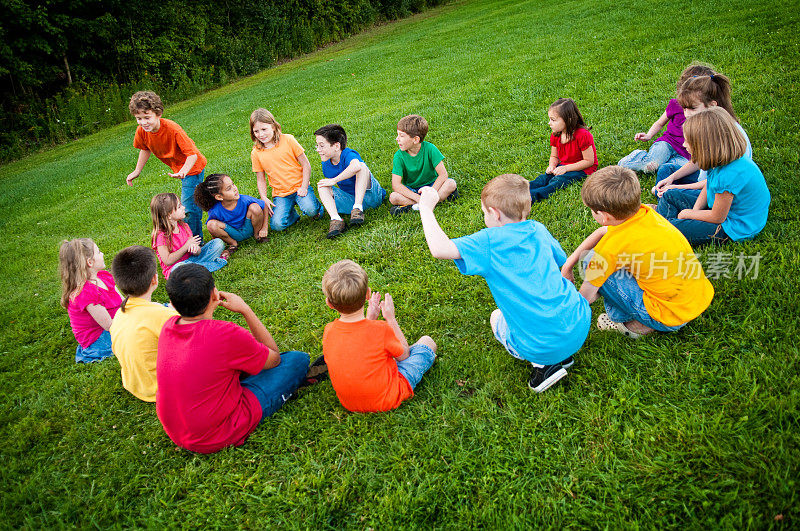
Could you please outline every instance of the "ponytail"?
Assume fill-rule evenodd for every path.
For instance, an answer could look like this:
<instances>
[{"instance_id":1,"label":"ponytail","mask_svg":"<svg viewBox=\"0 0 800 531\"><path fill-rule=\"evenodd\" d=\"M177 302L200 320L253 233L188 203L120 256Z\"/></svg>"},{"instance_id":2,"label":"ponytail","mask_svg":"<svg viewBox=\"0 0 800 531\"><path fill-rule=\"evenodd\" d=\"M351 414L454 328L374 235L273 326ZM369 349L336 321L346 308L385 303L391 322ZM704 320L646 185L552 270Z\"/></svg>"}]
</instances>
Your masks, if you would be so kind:
<instances>
[{"instance_id":1,"label":"ponytail","mask_svg":"<svg viewBox=\"0 0 800 531\"><path fill-rule=\"evenodd\" d=\"M208 211L219 202L214 195L221 193L222 181L226 174L216 173L207 176L204 181L197 185L194 191L194 201L203 211Z\"/></svg>"}]
</instances>

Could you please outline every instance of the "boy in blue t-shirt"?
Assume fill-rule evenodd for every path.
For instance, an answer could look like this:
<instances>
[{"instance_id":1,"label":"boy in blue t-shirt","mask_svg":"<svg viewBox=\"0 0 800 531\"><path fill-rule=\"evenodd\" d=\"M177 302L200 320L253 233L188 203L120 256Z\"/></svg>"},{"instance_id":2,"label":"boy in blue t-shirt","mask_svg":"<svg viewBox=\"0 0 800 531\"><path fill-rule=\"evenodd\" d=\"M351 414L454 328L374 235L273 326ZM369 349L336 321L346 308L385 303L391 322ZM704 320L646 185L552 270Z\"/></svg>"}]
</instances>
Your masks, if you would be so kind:
<instances>
[{"instance_id":1,"label":"boy in blue t-shirt","mask_svg":"<svg viewBox=\"0 0 800 531\"><path fill-rule=\"evenodd\" d=\"M346 147L347 139L346 133L342 126L337 124L331 124L322 127L314 132L316 139L316 149L321 158L324 178L319 181L317 186L320 199L331 218L327 238L332 239L343 233L346 226L340 215L350 213L349 225L356 226L364 223L364 210L378 207L384 200L386 192L372 174L357 151Z\"/></svg>"},{"instance_id":2,"label":"boy in blue t-shirt","mask_svg":"<svg viewBox=\"0 0 800 531\"><path fill-rule=\"evenodd\" d=\"M437 147L424 139L428 131L428 123L421 115L407 115L398 122L396 140L399 147L393 158L392 181L392 192L388 198L392 206L390 210L392 215L399 215L413 209L418 211L419 191L422 187L431 186L438 192L440 200L454 200L458 197L457 184L455 180L449 177L443 161L444 157Z\"/></svg>"},{"instance_id":3,"label":"boy in blue t-shirt","mask_svg":"<svg viewBox=\"0 0 800 531\"><path fill-rule=\"evenodd\" d=\"M420 190L420 212L425 235L430 251L435 258L452 259L463 274L484 276L498 308L491 313L490 322L494 335L512 356L529 362L534 366L527 385L536 392L543 392L564 377L573 362L573 355L583 344L590 328L591 312L588 302L578 292L573 283L563 277L560 270L566 259L566 253L542 224L526 218L530 212L531 204L528 182L517 174L504 174L493 179L484 186L481 196L481 207L487 228L471 235L451 240L440 227L433 213L433 208L439 200L439 194L429 186Z\"/></svg>"}]
</instances>

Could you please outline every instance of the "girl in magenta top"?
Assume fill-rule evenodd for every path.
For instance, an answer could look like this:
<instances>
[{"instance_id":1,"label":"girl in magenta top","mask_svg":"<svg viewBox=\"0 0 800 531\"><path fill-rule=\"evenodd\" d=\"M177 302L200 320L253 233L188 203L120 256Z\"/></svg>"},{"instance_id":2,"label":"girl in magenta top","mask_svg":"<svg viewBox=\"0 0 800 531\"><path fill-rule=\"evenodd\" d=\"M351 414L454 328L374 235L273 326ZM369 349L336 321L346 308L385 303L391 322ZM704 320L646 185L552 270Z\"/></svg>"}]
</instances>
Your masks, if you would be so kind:
<instances>
[{"instance_id":1,"label":"girl in magenta top","mask_svg":"<svg viewBox=\"0 0 800 531\"><path fill-rule=\"evenodd\" d=\"M532 202L547 198L556 190L563 188L575 181L582 179L591 174L597 169L598 161L593 137L574 101L570 98L559 98L548 109L549 126L552 132L550 139L551 152L548 166L545 172L529 183Z\"/></svg>"},{"instance_id":2,"label":"girl in magenta top","mask_svg":"<svg viewBox=\"0 0 800 531\"><path fill-rule=\"evenodd\" d=\"M75 357L76 362L88 363L104 359L112 355L110 335L108 331L113 317L122 301L122 296L115 290L115 283L111 274L105 270L104 255L93 241L87 238L79 238L62 242L59 254L59 267L62 284L61 305L67 309L72 329L78 344Z\"/></svg>"},{"instance_id":3,"label":"girl in magenta top","mask_svg":"<svg viewBox=\"0 0 800 531\"><path fill-rule=\"evenodd\" d=\"M670 99L664 112L651 126L647 132L637 132L633 139L637 141L649 141L655 136L666 126L666 131L654 141L649 150L635 150L620 160L618 165L637 171L648 173L656 173L663 164L673 164L681 166L687 163L691 157L684 147L684 138L682 128L685 118L682 107L676 98ZM713 71L709 66L698 63L691 63L681 74L677 83L678 92L685 81L692 77L710 75Z\"/></svg>"}]
</instances>

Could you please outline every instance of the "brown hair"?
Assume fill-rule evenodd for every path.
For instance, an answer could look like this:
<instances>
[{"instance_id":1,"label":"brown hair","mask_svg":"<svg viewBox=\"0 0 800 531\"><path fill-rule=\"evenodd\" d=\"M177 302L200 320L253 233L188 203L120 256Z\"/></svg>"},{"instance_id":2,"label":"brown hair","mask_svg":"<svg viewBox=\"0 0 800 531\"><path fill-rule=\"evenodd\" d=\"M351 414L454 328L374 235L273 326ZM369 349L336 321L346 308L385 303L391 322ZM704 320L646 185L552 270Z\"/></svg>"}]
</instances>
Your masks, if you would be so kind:
<instances>
[{"instance_id":1,"label":"brown hair","mask_svg":"<svg viewBox=\"0 0 800 531\"><path fill-rule=\"evenodd\" d=\"M423 141L429 130L428 122L421 115L407 115L400 119L397 125L397 129L407 134L411 137L419 137L421 142Z\"/></svg>"},{"instance_id":2,"label":"brown hair","mask_svg":"<svg viewBox=\"0 0 800 531\"><path fill-rule=\"evenodd\" d=\"M253 140L254 144L257 149L262 149L265 147L256 137L253 131L256 122L272 125L274 130L274 141L276 144L279 142L281 134L281 127L272 114L267 110L263 108L259 108L251 113L249 123L251 140Z\"/></svg>"},{"instance_id":3,"label":"brown hair","mask_svg":"<svg viewBox=\"0 0 800 531\"><path fill-rule=\"evenodd\" d=\"M137 112L152 111L159 116L163 115L164 106L159 96L155 92L149 91L139 91L134 93L129 102L129 110L131 114L136 114Z\"/></svg>"},{"instance_id":4,"label":"brown hair","mask_svg":"<svg viewBox=\"0 0 800 531\"><path fill-rule=\"evenodd\" d=\"M59 271L62 288L62 292L60 302L62 307L67 308L71 298L77 295L90 277L88 261L94 256L95 242L88 238L78 238L62 241L59 251Z\"/></svg>"},{"instance_id":5,"label":"brown hair","mask_svg":"<svg viewBox=\"0 0 800 531\"><path fill-rule=\"evenodd\" d=\"M553 110L565 121L565 132L570 139L574 137L575 131L579 128L583 128L588 129L584 120L574 101L570 98L559 98L554 103L549 106L549 110Z\"/></svg>"},{"instance_id":6,"label":"brown hair","mask_svg":"<svg viewBox=\"0 0 800 531\"><path fill-rule=\"evenodd\" d=\"M745 154L747 146L746 138L738 128L737 123L731 115L719 106L709 108L692 116L685 121L683 127L683 132L687 143L690 147L692 161L704 170L725 165L740 158Z\"/></svg>"},{"instance_id":7,"label":"brown hair","mask_svg":"<svg viewBox=\"0 0 800 531\"><path fill-rule=\"evenodd\" d=\"M526 219L531 209L531 200L529 182L518 174L502 174L492 179L485 184L481 193L481 201L485 208L496 208L509 218L516 220L522 220Z\"/></svg>"},{"instance_id":8,"label":"brown hair","mask_svg":"<svg viewBox=\"0 0 800 531\"><path fill-rule=\"evenodd\" d=\"M709 64L697 61L694 61L688 66L682 72L677 83L676 91L680 91L681 88L685 81L692 77L703 76L709 76L715 73L713 66Z\"/></svg>"},{"instance_id":9,"label":"brown hair","mask_svg":"<svg viewBox=\"0 0 800 531\"><path fill-rule=\"evenodd\" d=\"M639 181L632 170L615 165L598 170L588 177L581 188L581 197L585 205L595 212L602 211L612 215L619 220L624 220L634 215L639 209L641 205L641 190Z\"/></svg>"},{"instance_id":10,"label":"brown hair","mask_svg":"<svg viewBox=\"0 0 800 531\"><path fill-rule=\"evenodd\" d=\"M368 291L368 280L367 275L363 268L351 260L341 260L328 268L322 279L322 290L332 307L341 313L352 313L363 307L365 303Z\"/></svg>"},{"instance_id":11,"label":"brown hair","mask_svg":"<svg viewBox=\"0 0 800 531\"><path fill-rule=\"evenodd\" d=\"M215 173L207 176L204 181L198 184L194 190L193 197L196 204L204 211L208 211L220 201L215 196L221 193L221 191L225 177L231 178L227 174Z\"/></svg>"},{"instance_id":12,"label":"brown hair","mask_svg":"<svg viewBox=\"0 0 800 531\"><path fill-rule=\"evenodd\" d=\"M172 193L160 193L153 197L150 206L153 228L151 232L151 245L155 250L156 244L156 239L159 233L163 232L166 236L168 247L171 251L173 231L174 228L173 223L169 218L170 214L178 208L180 201L176 194Z\"/></svg>"},{"instance_id":13,"label":"brown hair","mask_svg":"<svg viewBox=\"0 0 800 531\"><path fill-rule=\"evenodd\" d=\"M711 74L691 77L685 81L678 91L677 98L681 106L685 108L693 108L697 103L701 103L708 107L714 102L725 110L738 122L738 118L734 112L731 99L731 86L729 78L723 74L715 73Z\"/></svg>"}]
</instances>

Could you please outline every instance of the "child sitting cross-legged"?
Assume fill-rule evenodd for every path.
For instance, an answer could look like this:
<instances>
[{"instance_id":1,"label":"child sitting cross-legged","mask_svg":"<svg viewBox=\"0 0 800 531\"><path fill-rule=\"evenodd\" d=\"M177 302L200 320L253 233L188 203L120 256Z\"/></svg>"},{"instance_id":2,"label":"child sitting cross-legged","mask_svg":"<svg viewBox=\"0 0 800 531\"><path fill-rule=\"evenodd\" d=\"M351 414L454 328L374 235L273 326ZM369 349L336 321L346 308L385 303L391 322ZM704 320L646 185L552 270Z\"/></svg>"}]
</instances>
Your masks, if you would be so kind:
<instances>
[{"instance_id":1,"label":"child sitting cross-legged","mask_svg":"<svg viewBox=\"0 0 800 531\"><path fill-rule=\"evenodd\" d=\"M117 253L112 262L112 271L117 287L125 296L111 323L110 330L112 349L120 364L123 387L139 399L148 402L155 402L157 385L156 364L158 341L163 325L169 318L178 315L175 310L150 300L158 285L158 264L156 256L152 250L142 246L130 246Z\"/></svg>"},{"instance_id":2,"label":"child sitting cross-legged","mask_svg":"<svg viewBox=\"0 0 800 531\"><path fill-rule=\"evenodd\" d=\"M656 211L640 202L640 185L634 171L618 166L609 166L598 171L587 179L581 191L583 202L591 211L592 217L603 226L596 230L571 254L562 268L562 274L572 281L574 267L581 259L586 273L580 292L591 304L599 294L603 296L606 312L598 316L597 327L603 330L614 330L634 339L654 331L668 332L676 331L698 316L710 305L714 291L685 236Z\"/></svg>"},{"instance_id":3,"label":"child sitting cross-legged","mask_svg":"<svg viewBox=\"0 0 800 531\"><path fill-rule=\"evenodd\" d=\"M560 245L541 223L526 219L532 208L528 182L517 174L505 174L494 178L484 186L481 196L481 207L487 228L474 234L451 240L440 227L432 211L440 196L431 188L421 189L420 211L422 223L429 249L435 258L452 259L463 274L484 276L498 308L491 313L490 324L496 338L513 357L530 362L533 367L527 385L536 392L543 392L564 377L573 363L573 354L581 348L590 329L591 313L588 303L578 293L574 285L560 275L560 268L567 258Z\"/></svg>"},{"instance_id":4,"label":"child sitting cross-legged","mask_svg":"<svg viewBox=\"0 0 800 531\"><path fill-rule=\"evenodd\" d=\"M281 353L274 339L250 307L236 294L217 291L211 272L197 264L187 264L175 270L168 278L166 288L171 302L180 315L169 319L162 329L158 344L156 412L167 434L179 446L199 453L213 453L227 446L242 445L259 423L277 411L296 390L305 377L310 357L306 352L293 351ZM250 331L234 323L212 319L217 306L242 315Z\"/></svg>"},{"instance_id":5,"label":"child sitting cross-legged","mask_svg":"<svg viewBox=\"0 0 800 531\"><path fill-rule=\"evenodd\" d=\"M340 313L340 317L326 326L323 337L323 353L333 387L343 407L355 412L371 412L392 410L414 395L414 389L435 361L436 343L428 336L423 336L410 347L396 319L392 296L386 293L383 302L379 293L370 291L366 272L352 260L343 260L332 265L323 276L322 286L328 306ZM364 307L368 299L370 304L365 317ZM382 311L385 320L377 320Z\"/></svg>"}]
</instances>

